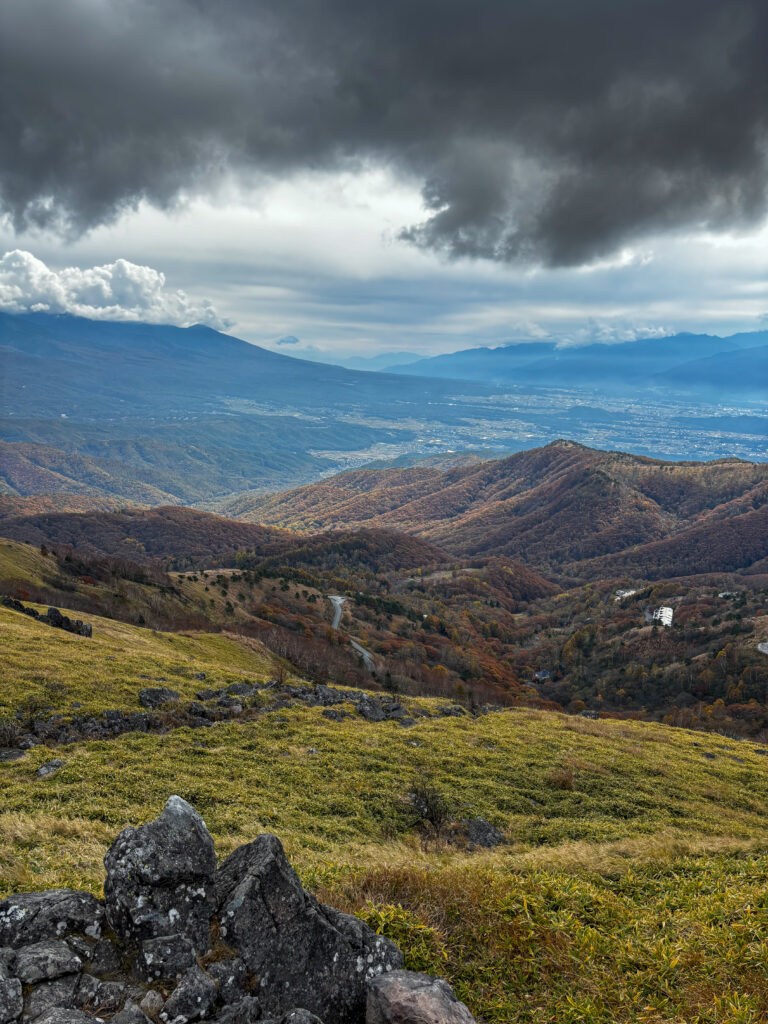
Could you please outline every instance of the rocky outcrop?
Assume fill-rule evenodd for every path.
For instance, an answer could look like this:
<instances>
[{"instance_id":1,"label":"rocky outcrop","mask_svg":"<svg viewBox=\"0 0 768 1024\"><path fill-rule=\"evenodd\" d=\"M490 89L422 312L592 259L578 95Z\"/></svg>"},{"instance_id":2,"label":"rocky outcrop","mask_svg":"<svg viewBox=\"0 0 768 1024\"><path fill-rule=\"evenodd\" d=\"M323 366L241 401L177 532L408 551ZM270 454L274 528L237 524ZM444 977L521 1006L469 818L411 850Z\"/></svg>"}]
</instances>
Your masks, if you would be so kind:
<instances>
[{"instance_id":1,"label":"rocky outcrop","mask_svg":"<svg viewBox=\"0 0 768 1024\"><path fill-rule=\"evenodd\" d=\"M212 839L201 817L178 796L170 798L158 819L140 827L123 829L107 853L104 903L89 894L65 889L12 896L0 903L0 1024L86 1024L109 1018L116 1024L323 1024L467 1024L473 1019L444 982L402 970L403 957L397 947L356 918L321 904L303 888L275 835L262 835L237 850L217 869Z\"/></svg>"},{"instance_id":2,"label":"rocky outcrop","mask_svg":"<svg viewBox=\"0 0 768 1024\"><path fill-rule=\"evenodd\" d=\"M179 692L166 687L144 687L138 693L139 703L147 710L139 711L107 710L98 715L76 714L67 719L60 713L47 718L38 717L24 726L19 725L14 747L0 749L0 761L14 759L14 749L26 749L39 744L68 744L83 740L109 739L129 732L150 733L166 733L178 727L205 728L222 721L250 720L256 715L282 711L293 706L320 707L324 716L331 721L341 721L353 714L334 705L349 703L361 718L374 723L395 722L402 727L412 726L420 719L433 717L427 710L417 706L406 707L390 696L343 690L321 684L311 687L271 683L261 686L236 682L225 688L203 690L197 693L195 701L181 702ZM468 713L460 705L435 705L434 716L458 717ZM475 708L476 715L503 710L492 705ZM263 700L264 695L272 699L269 704Z\"/></svg>"},{"instance_id":3,"label":"rocky outcrop","mask_svg":"<svg viewBox=\"0 0 768 1024\"><path fill-rule=\"evenodd\" d=\"M48 625L88 638L92 637L92 625L79 620L73 620L63 614L55 607L49 607L45 614L39 613L36 609L25 606L17 600L4 595L0 597L0 605L25 614Z\"/></svg>"}]
</instances>

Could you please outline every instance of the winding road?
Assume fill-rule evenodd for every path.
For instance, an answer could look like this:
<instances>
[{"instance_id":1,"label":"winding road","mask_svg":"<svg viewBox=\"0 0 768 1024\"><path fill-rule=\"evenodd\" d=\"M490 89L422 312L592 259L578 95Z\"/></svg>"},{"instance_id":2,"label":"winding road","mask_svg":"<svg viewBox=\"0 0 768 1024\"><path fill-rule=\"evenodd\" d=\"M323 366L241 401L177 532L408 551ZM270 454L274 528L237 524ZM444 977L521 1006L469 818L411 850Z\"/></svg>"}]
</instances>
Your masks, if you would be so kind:
<instances>
[{"instance_id":1,"label":"winding road","mask_svg":"<svg viewBox=\"0 0 768 1024\"><path fill-rule=\"evenodd\" d=\"M343 610L343 605L346 601L346 598L334 595L328 595L328 598L334 607L335 611L332 626L333 630L338 630Z\"/></svg>"},{"instance_id":2,"label":"winding road","mask_svg":"<svg viewBox=\"0 0 768 1024\"><path fill-rule=\"evenodd\" d=\"M332 604L334 608L334 615L332 626L334 630L338 631L343 611L343 606L347 599L344 597L336 595L328 595L328 599ZM350 637L349 641L354 650L361 656L366 667L370 672L374 671L374 662L372 654L356 640Z\"/></svg>"}]
</instances>

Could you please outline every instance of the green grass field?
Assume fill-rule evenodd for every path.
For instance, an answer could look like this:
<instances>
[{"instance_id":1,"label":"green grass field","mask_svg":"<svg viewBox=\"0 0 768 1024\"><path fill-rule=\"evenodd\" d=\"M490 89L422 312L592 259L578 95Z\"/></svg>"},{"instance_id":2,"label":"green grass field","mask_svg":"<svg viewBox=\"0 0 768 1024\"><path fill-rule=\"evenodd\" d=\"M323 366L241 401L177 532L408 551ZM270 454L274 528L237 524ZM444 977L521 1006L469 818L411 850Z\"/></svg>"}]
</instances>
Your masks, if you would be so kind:
<instances>
[{"instance_id":1,"label":"green grass field","mask_svg":"<svg viewBox=\"0 0 768 1024\"><path fill-rule=\"evenodd\" d=\"M179 793L195 805L207 822L221 856L265 829L277 833L307 884L327 901L354 911L402 944L409 967L445 974L474 1011L489 1022L677 1022L756 1024L768 1018L768 761L753 744L646 723L596 721L526 709L459 719L427 719L408 729L351 718L336 724L313 708L291 708L246 722L154 735L129 734L113 740L30 750L21 761L0 764L0 894L65 884L100 891L103 853L120 828L153 818L171 793ZM270 674L270 657L222 635L166 635L94 617L93 641L69 635L0 608L1 715L11 715L32 700L66 714L75 700L90 710L137 707L137 690L160 677L187 697L201 687ZM509 844L497 851L470 854L418 833L407 797L416 778L429 777L462 817L481 815L504 830ZM36 778L36 768L54 755L65 765L49 778Z\"/></svg>"}]
</instances>

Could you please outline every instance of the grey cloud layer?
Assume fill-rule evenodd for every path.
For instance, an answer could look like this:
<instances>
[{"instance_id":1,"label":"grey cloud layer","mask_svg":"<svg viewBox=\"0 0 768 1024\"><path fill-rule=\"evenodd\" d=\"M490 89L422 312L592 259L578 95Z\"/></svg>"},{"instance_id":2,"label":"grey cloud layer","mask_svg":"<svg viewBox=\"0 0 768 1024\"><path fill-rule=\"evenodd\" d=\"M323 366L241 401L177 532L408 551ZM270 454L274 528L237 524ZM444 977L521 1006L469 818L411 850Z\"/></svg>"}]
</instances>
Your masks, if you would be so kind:
<instances>
[{"instance_id":1,"label":"grey cloud layer","mask_svg":"<svg viewBox=\"0 0 768 1024\"><path fill-rule=\"evenodd\" d=\"M384 162L421 185L430 214L424 224L404 227L404 238L449 255L572 266L606 254L645 234L690 227L722 229L752 225L765 215L768 160L768 6L764 0L381 0L216 0L3 0L0 20L0 202L18 228L37 226L77 232L110 220L143 199L167 208L184 195L212 188L225 171L248 176Z\"/></svg>"}]
</instances>

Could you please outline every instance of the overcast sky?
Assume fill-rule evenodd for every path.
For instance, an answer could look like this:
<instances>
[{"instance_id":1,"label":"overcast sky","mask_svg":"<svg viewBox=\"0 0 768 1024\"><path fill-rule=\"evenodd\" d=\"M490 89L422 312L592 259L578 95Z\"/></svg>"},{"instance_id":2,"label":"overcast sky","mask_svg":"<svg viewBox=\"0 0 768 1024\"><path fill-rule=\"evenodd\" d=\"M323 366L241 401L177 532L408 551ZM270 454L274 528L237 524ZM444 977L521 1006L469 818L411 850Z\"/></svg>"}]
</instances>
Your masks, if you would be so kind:
<instances>
[{"instance_id":1,"label":"overcast sky","mask_svg":"<svg viewBox=\"0 0 768 1024\"><path fill-rule=\"evenodd\" d=\"M435 352L522 339L623 340L684 329L720 333L764 327L768 306L767 174L768 164L768 6L761 0L393 0L283 0L279 5L258 0L4 0L0 10L0 254L0 308L68 310L89 316L210 323L261 344L297 338L282 349L369 354L387 349Z\"/></svg>"}]
</instances>

